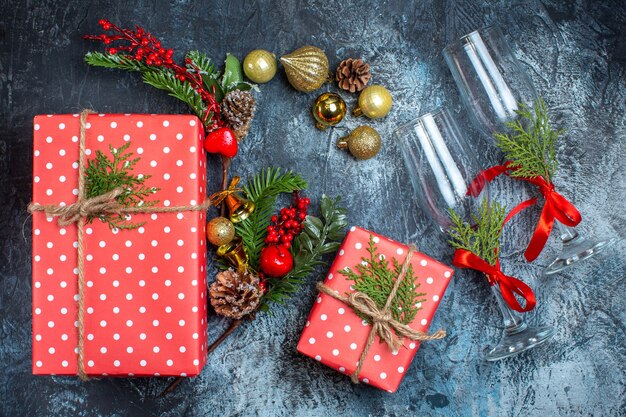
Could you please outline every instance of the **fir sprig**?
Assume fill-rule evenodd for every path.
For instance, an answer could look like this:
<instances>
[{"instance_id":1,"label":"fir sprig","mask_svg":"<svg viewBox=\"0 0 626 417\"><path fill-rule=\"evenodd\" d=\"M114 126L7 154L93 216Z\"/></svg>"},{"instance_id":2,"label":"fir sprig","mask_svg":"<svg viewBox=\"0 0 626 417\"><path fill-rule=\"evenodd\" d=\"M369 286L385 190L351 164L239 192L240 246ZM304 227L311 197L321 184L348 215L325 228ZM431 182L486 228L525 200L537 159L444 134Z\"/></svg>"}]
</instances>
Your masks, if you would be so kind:
<instances>
[{"instance_id":1,"label":"fir sprig","mask_svg":"<svg viewBox=\"0 0 626 417\"><path fill-rule=\"evenodd\" d=\"M379 309L383 309L401 270L402 266L397 259L393 257L393 268L391 268L390 263L385 256L378 254L374 238L370 235L368 251L370 255L369 258L362 257L362 262L354 267L355 271L349 268L338 271L349 280L354 281L353 287L355 291L361 292L369 296L375 303ZM415 282L415 277L412 265L409 265L405 276L398 288L397 295L391 302L390 311L394 319L404 324L410 324L420 309L419 304L424 301L425 293L417 292L420 284ZM368 320L366 316L362 316L363 320Z\"/></svg>"},{"instance_id":2,"label":"fir sprig","mask_svg":"<svg viewBox=\"0 0 626 417\"><path fill-rule=\"evenodd\" d=\"M255 272L259 267L260 253L264 245L264 241L278 195L282 193L290 193L307 188L307 182L299 175L290 171L283 171L279 168L270 167L262 171L248 180L247 184L243 189L248 199L255 203L255 211L245 220L235 225L237 235L242 238L248 257L248 264Z\"/></svg>"},{"instance_id":3,"label":"fir sprig","mask_svg":"<svg viewBox=\"0 0 626 417\"><path fill-rule=\"evenodd\" d=\"M114 190L119 187L124 188L124 192L116 198L117 202L124 207L141 206L149 207L157 204L158 200L146 200L147 197L155 193L160 189L153 187L146 187L144 183L151 175L133 175L133 169L140 158L132 158L134 153L127 151L132 142L128 142L117 149L109 145L111 158L101 151L97 150L94 159L90 160L85 170L85 198L93 198ZM102 221L108 223L110 228L125 229L133 229L141 226L146 222L138 223L130 222L123 214L105 214L97 217ZM88 217L87 221L92 222L96 217Z\"/></svg>"},{"instance_id":4,"label":"fir sprig","mask_svg":"<svg viewBox=\"0 0 626 417\"><path fill-rule=\"evenodd\" d=\"M516 177L533 178L541 176L550 183L557 169L555 146L558 137L563 134L563 130L554 130L550 125L550 118L544 101L540 98L532 109L522 103L516 112L519 116L516 120L505 123L512 133L500 133L495 135L496 144L502 151L507 159L513 162L514 168L509 175Z\"/></svg>"},{"instance_id":5,"label":"fir sprig","mask_svg":"<svg viewBox=\"0 0 626 417\"><path fill-rule=\"evenodd\" d=\"M464 249L473 253L487 262L491 265L495 265L497 260L500 249L500 239L502 232L502 228L506 213L506 207L497 202L489 203L485 198L479 209L478 215L472 214L472 224L462 219L460 215L453 210L449 211L452 223L448 231L450 237L449 244L456 249Z\"/></svg>"},{"instance_id":6,"label":"fir sprig","mask_svg":"<svg viewBox=\"0 0 626 417\"><path fill-rule=\"evenodd\" d=\"M294 256L294 267L291 272L284 277L270 280L268 290L261 299L260 310L267 311L271 303L283 303L295 293L306 277L315 271L316 266L323 265L322 255L336 251L339 247L344 231L348 224L347 210L340 206L341 197L331 198L322 194L321 205L321 218L308 215L304 222L305 231L295 238L292 247L292 252Z\"/></svg>"}]
</instances>

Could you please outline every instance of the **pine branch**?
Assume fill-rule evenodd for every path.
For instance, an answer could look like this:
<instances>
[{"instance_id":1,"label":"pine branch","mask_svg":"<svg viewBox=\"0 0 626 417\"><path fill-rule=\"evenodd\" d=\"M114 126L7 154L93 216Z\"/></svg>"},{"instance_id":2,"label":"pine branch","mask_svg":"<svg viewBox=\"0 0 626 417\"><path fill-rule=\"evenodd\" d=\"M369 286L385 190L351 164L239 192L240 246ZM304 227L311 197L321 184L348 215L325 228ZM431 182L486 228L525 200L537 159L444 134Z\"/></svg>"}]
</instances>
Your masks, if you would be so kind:
<instances>
[{"instance_id":1,"label":"pine branch","mask_svg":"<svg viewBox=\"0 0 626 417\"><path fill-rule=\"evenodd\" d=\"M321 206L322 218L308 215L304 223L305 231L296 237L291 248L294 255L294 268L288 275L279 279L272 279L268 290L261 300L260 311L268 311L271 303L284 303L299 287L307 276L314 272L316 267L325 263L321 261L322 255L339 250L340 242L348 223L346 209L339 206L340 197L332 198L323 195Z\"/></svg>"},{"instance_id":2,"label":"pine branch","mask_svg":"<svg viewBox=\"0 0 626 417\"><path fill-rule=\"evenodd\" d=\"M258 270L260 254L267 232L275 206L278 195L282 193L290 193L307 188L307 182L297 174L290 171L282 172L280 168L267 168L248 180L247 184L243 189L248 199L255 203L256 207L253 213L245 220L235 225L237 235L243 239L244 245L249 261L249 265L253 270Z\"/></svg>"},{"instance_id":3,"label":"pine branch","mask_svg":"<svg viewBox=\"0 0 626 417\"><path fill-rule=\"evenodd\" d=\"M169 95L178 99L189 105L197 116L204 121L204 114L206 106L200 95L195 91L191 84L183 82L177 79L173 71L166 69L162 69L159 71L142 71L142 78L144 82L156 88L167 91ZM212 117L209 115L206 119L210 121Z\"/></svg>"},{"instance_id":4,"label":"pine branch","mask_svg":"<svg viewBox=\"0 0 626 417\"><path fill-rule=\"evenodd\" d=\"M112 54L97 52L88 52L85 56L85 62L91 66L108 68L139 72L146 71L152 71L152 69L142 62L133 59L127 55L119 54L112 55Z\"/></svg>"},{"instance_id":5,"label":"pine branch","mask_svg":"<svg viewBox=\"0 0 626 417\"><path fill-rule=\"evenodd\" d=\"M214 91L215 98L219 102L221 102L225 94L219 82L220 73L207 55L198 51L189 51L184 58L190 59L192 61L186 65L189 71L194 71L199 68L203 82L206 87L207 91Z\"/></svg>"},{"instance_id":6,"label":"pine branch","mask_svg":"<svg viewBox=\"0 0 626 417\"><path fill-rule=\"evenodd\" d=\"M502 228L506 213L506 207L497 202L488 203L487 199L484 199L479 209L479 215L472 214L473 225L465 221L454 211L450 210L450 214L452 225L448 232L450 237L449 244L456 249L463 249L473 253L492 265L496 263L500 249L500 239L502 232Z\"/></svg>"},{"instance_id":7,"label":"pine branch","mask_svg":"<svg viewBox=\"0 0 626 417\"><path fill-rule=\"evenodd\" d=\"M540 176L544 177L549 183L556 172L557 166L555 147L556 142L563 131L559 130L553 130L550 126L550 119L544 100L539 99L532 110L522 103L520 109L516 111L519 117L515 120L505 123L512 133L495 134L496 143L508 159L512 161L516 167L509 175L516 177L534 178Z\"/></svg>"},{"instance_id":8,"label":"pine branch","mask_svg":"<svg viewBox=\"0 0 626 417\"><path fill-rule=\"evenodd\" d=\"M147 201L145 198L155 193L160 189L144 186L145 180L149 179L151 175L133 175L132 170L140 158L132 158L133 152L126 152L132 142L128 142L117 149L109 144L111 159L101 151L97 151L94 159L90 160L85 171L85 198L92 198L109 192L119 187L125 188L125 192L116 197L117 202L124 207L141 206L152 206L158 203L158 200ZM124 215L107 214L97 217L102 221L108 223L111 228L124 229L132 229L140 227L145 223L131 223ZM90 216L87 222L92 222L95 218Z\"/></svg>"},{"instance_id":9,"label":"pine branch","mask_svg":"<svg viewBox=\"0 0 626 417\"><path fill-rule=\"evenodd\" d=\"M354 281L354 290L368 295L375 303L379 309L383 309L400 273L402 266L397 259L393 258L393 268L390 267L390 263L385 257L378 254L376 246L371 234L368 249L370 258L362 257L362 262L354 267L355 271L349 268L338 271L349 280ZM403 280L399 285L396 297L391 302L390 310L394 319L404 324L408 324L412 322L420 308L417 304L426 300L422 298L427 294L416 292L419 285L415 283L415 277L412 265L408 266L407 272ZM366 316L361 316L364 320L368 320Z\"/></svg>"}]
</instances>

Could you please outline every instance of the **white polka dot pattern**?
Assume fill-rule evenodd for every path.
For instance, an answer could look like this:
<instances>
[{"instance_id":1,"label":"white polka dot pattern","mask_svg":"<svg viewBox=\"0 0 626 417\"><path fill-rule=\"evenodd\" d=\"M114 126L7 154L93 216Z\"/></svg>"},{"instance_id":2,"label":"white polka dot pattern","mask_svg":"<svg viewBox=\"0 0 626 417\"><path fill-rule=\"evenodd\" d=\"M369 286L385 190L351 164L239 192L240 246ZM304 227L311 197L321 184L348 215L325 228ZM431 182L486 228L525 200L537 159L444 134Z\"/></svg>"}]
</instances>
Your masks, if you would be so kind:
<instances>
[{"instance_id":1,"label":"white polka dot pattern","mask_svg":"<svg viewBox=\"0 0 626 417\"><path fill-rule=\"evenodd\" d=\"M331 297L324 295L318 297L312 309L298 345L298 351L330 367L348 375L353 373L365 345L371 326L365 322L343 303ZM346 267L353 267L361 262L364 249L368 247L370 235L374 235L378 250L390 262L394 257L402 264L408 252L408 246L354 226L347 235L324 283L332 289L341 293L352 292L351 285L339 271ZM404 339L403 347L396 352L392 352L377 338L368 353L359 377L362 381L381 389L391 392L396 391L417 350L419 343ZM414 252L411 262L415 273L419 291L427 294L416 304L420 309L409 326L426 333L453 273L451 268L419 252Z\"/></svg>"},{"instance_id":2,"label":"white polka dot pattern","mask_svg":"<svg viewBox=\"0 0 626 417\"><path fill-rule=\"evenodd\" d=\"M185 212L182 216L172 213L154 215L134 214L130 219L135 222L147 222L141 229L126 231L112 230L105 224L96 220L86 228L84 243L86 285L84 289L85 315L85 365L90 374L150 376L155 375L197 375L204 366L206 346L206 278L204 270L206 255L204 248L205 221L203 212ZM89 117L86 145L93 155L98 150L108 153L109 143L116 149L131 139L131 151L141 158L133 172L152 176L146 183L161 188L154 198L172 205L188 205L192 201L203 202L206 179L204 152L190 152L190 148L202 149L203 130L193 115L94 115ZM48 220L44 213L34 213L33 221L33 374L75 375L77 370L76 356L77 336L77 275L76 226L60 228L54 219ZM40 204L68 204L76 200L79 120L76 114L35 117L33 172L34 179L33 201ZM52 176L47 166L54 170ZM164 284L167 279L172 287Z\"/></svg>"}]
</instances>

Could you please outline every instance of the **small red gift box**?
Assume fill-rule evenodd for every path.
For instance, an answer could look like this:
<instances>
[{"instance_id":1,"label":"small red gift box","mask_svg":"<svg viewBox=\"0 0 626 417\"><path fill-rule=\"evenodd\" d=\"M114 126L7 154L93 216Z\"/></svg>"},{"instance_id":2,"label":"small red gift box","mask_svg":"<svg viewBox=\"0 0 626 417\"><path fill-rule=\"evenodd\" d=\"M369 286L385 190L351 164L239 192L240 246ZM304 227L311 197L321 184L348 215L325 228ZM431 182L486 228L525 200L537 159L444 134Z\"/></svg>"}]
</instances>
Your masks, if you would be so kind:
<instances>
[{"instance_id":1,"label":"small red gift box","mask_svg":"<svg viewBox=\"0 0 626 417\"><path fill-rule=\"evenodd\" d=\"M356 314L348 305L326 294L320 294L314 304L298 345L298 351L317 360L330 367L351 376L356 368L371 330L371 325ZM352 227L346 237L324 283L328 287L342 295L353 292L352 282L340 272L346 268L353 269L370 256L368 250L371 235L376 246L376 252L390 262L394 258L402 265L407 255L409 248L405 245L361 228ZM359 376L359 380L390 392L396 391L419 346L419 342L404 338L401 349L393 353L386 344L377 337L364 359ZM408 327L426 333L452 275L453 269L419 252L414 252L410 262L414 270L416 291L425 294L416 306L420 308Z\"/></svg>"},{"instance_id":2,"label":"small red gift box","mask_svg":"<svg viewBox=\"0 0 626 417\"><path fill-rule=\"evenodd\" d=\"M137 213L127 217L135 223L145 222L144 226L131 230L118 230L97 219L84 225L84 256L83 318L84 368L88 375L134 375L138 376L169 375L196 376L205 364L206 350L206 276L205 223L203 211L182 211L169 213ZM175 207L201 204L205 199L206 157L202 147L203 129L198 118L187 115L139 115L91 114L86 119L85 153L87 160L94 158L97 149L110 156L109 145L117 149L130 141L129 150L138 160L132 174L152 175L145 182L146 186L160 188L150 199L158 200L158 205ZM33 317L32 368L34 374L76 375L78 367L78 283L77 224L61 227L57 219L36 211L33 215ZM75 202L77 197L80 119L78 114L38 116L34 119L33 204L62 206Z\"/></svg>"}]
</instances>

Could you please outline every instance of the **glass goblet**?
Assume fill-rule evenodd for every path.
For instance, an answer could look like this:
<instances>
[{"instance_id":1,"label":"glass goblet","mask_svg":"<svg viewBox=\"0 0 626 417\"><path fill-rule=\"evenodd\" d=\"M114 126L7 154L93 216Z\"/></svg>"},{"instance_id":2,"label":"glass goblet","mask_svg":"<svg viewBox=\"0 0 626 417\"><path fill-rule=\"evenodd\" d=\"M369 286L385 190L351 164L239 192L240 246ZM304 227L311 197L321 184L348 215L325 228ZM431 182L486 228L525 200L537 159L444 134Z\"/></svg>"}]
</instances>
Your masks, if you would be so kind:
<instances>
[{"instance_id":1,"label":"glass goblet","mask_svg":"<svg viewBox=\"0 0 626 417\"><path fill-rule=\"evenodd\" d=\"M480 169L469 147L455 121L446 109L442 108L434 112L426 114L396 129L394 133L402 154L404 162L420 206L439 227L444 234L451 225L449 213L452 209L468 222L481 200L488 197L488 188L486 183L481 194L478 198L467 197L467 190ZM529 327L520 314L509 307L503 298L499 286L493 284L491 288L503 317L504 330L500 342L487 353L486 360L493 361L508 357L532 348L549 339L554 333L553 328L548 326Z\"/></svg>"},{"instance_id":2,"label":"glass goblet","mask_svg":"<svg viewBox=\"0 0 626 417\"><path fill-rule=\"evenodd\" d=\"M475 31L446 46L443 51L444 58L453 76L463 102L475 127L487 138L493 139L494 134L508 132L506 123L518 118L517 111L521 102L531 109L539 98L531 80L513 53L502 32L498 26L493 25ZM563 247L560 253L544 270L544 275L549 275L560 271L578 261L589 258L614 243L615 239L600 240L588 239L580 235L575 228L563 225L557 221L556 224Z\"/></svg>"}]
</instances>

